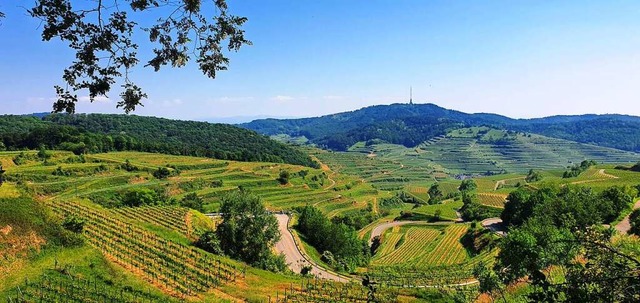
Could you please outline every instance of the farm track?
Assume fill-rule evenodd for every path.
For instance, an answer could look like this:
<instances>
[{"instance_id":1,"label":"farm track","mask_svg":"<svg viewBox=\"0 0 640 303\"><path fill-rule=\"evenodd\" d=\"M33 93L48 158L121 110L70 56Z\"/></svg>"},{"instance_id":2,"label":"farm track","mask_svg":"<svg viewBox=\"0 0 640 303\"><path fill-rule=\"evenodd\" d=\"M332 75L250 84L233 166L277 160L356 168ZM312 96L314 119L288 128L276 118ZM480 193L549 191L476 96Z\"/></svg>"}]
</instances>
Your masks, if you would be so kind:
<instances>
[{"instance_id":1,"label":"farm track","mask_svg":"<svg viewBox=\"0 0 640 303\"><path fill-rule=\"evenodd\" d=\"M331 184L323 189L327 190L332 188L336 185L336 181L334 179L330 178L336 174L336 172L332 170L329 166L321 161L320 160L320 159L315 156L311 156L312 160L313 160L320 164L321 171L322 170L326 172L331 172L329 173L331 174L327 175L327 179L331 182Z\"/></svg>"},{"instance_id":2,"label":"farm track","mask_svg":"<svg viewBox=\"0 0 640 303\"><path fill-rule=\"evenodd\" d=\"M506 183L506 181L516 180L523 179L525 178L523 177L515 177L517 178L512 178L500 180L496 181L496 183L494 187L494 191L497 191L498 189L502 184L503 187Z\"/></svg>"},{"instance_id":3,"label":"farm track","mask_svg":"<svg viewBox=\"0 0 640 303\"><path fill-rule=\"evenodd\" d=\"M570 184L574 185L587 183L594 182L603 181L611 179L618 179L619 177L605 173L605 169L601 169L595 174L603 178L598 179L584 180L572 182Z\"/></svg>"},{"instance_id":4,"label":"farm track","mask_svg":"<svg viewBox=\"0 0 640 303\"><path fill-rule=\"evenodd\" d=\"M627 234L631 227L630 224L630 214L629 214L619 223L615 226L615 229L622 234ZM640 200L637 200L633 207L634 210L640 208Z\"/></svg>"}]
</instances>

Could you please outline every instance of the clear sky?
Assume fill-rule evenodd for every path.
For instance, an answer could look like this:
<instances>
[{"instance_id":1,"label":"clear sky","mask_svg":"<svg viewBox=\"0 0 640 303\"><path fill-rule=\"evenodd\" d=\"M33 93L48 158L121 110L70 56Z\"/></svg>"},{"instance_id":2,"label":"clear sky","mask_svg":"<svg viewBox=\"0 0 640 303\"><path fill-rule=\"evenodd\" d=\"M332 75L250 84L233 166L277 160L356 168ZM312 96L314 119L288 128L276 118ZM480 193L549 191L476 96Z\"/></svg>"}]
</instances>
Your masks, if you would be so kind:
<instances>
[{"instance_id":1,"label":"clear sky","mask_svg":"<svg viewBox=\"0 0 640 303\"><path fill-rule=\"evenodd\" d=\"M394 1L230 0L230 11L249 18L244 30L253 44L232 55L230 68L213 80L207 78L192 65L182 69L163 69L158 74L148 69L137 69L132 78L147 91L149 98L136 114L185 119L202 119L238 116L314 116L356 109L371 105L408 101L409 86L413 86L413 98L416 103L434 103L444 107L469 112L492 112L518 118L580 113L619 113L640 115L640 1L553 1L450 1L400 0ZM27 16L24 7L31 7L33 0L0 1L0 8L7 16L0 27L0 113L23 113L51 111L54 84L60 84L62 70L73 60L73 54L58 42L40 42L39 22ZM114 108L118 92L114 91L108 100L101 100L93 104L83 101L77 108L82 112L122 112Z\"/></svg>"}]
</instances>

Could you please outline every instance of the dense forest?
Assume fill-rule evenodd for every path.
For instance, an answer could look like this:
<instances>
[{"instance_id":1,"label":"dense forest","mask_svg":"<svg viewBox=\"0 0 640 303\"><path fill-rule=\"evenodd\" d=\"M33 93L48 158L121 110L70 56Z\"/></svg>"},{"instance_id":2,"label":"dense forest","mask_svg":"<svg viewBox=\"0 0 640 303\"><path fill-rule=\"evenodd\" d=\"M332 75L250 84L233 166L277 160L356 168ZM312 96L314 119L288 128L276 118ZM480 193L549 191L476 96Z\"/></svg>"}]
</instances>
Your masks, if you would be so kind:
<instances>
[{"instance_id":1,"label":"dense forest","mask_svg":"<svg viewBox=\"0 0 640 303\"><path fill-rule=\"evenodd\" d=\"M200 122L172 120L152 117L130 116L123 115L83 114L68 115L64 114L55 114L41 118L28 116L0 116L0 149L16 150L23 149L35 149L43 145L47 148L69 150L78 154L129 150L181 155L200 156L228 160L278 162L317 167L317 163L301 152L252 131L229 125Z\"/></svg>"},{"instance_id":2,"label":"dense forest","mask_svg":"<svg viewBox=\"0 0 640 303\"><path fill-rule=\"evenodd\" d=\"M266 119L254 121L240 125L267 135L286 134L292 136L304 136L312 142L334 150L345 150L356 142L379 139L392 143L412 147L437 136L446 134L448 130L462 127L477 126L487 126L516 131L534 133L567 140L638 152L640 148L640 117L617 115L558 116L534 119L514 119L494 114L469 114L443 108L433 104L394 104L367 107L359 110L314 118L292 119Z\"/></svg>"}]
</instances>

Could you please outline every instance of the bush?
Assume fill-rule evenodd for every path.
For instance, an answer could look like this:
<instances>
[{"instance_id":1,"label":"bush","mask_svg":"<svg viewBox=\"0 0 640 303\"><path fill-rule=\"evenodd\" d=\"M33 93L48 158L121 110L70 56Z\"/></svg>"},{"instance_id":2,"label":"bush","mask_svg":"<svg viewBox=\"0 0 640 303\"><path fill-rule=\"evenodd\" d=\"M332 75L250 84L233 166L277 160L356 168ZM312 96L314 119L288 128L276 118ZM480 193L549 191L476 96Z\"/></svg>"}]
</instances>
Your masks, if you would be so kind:
<instances>
[{"instance_id":1,"label":"bush","mask_svg":"<svg viewBox=\"0 0 640 303\"><path fill-rule=\"evenodd\" d=\"M72 232L77 233L82 233L85 221L75 216L66 216L61 225L66 229Z\"/></svg>"},{"instance_id":2,"label":"bush","mask_svg":"<svg viewBox=\"0 0 640 303\"><path fill-rule=\"evenodd\" d=\"M638 236L640 236L640 209L636 209L631 213L630 218L629 217L630 221L631 228L628 233L634 234Z\"/></svg>"},{"instance_id":3,"label":"bush","mask_svg":"<svg viewBox=\"0 0 640 303\"><path fill-rule=\"evenodd\" d=\"M221 248L220 241L217 236L215 231L205 231L194 244L195 246L200 248L208 252L218 255L224 254Z\"/></svg>"},{"instance_id":4,"label":"bush","mask_svg":"<svg viewBox=\"0 0 640 303\"><path fill-rule=\"evenodd\" d=\"M158 194L154 191L150 189L146 188L137 188L128 192L123 196L122 200L122 204L126 206L135 207L146 205L153 205L158 204L159 200Z\"/></svg>"},{"instance_id":5,"label":"bush","mask_svg":"<svg viewBox=\"0 0 640 303\"><path fill-rule=\"evenodd\" d=\"M224 184L223 180L215 180L211 181L211 187L218 188L218 187L222 187Z\"/></svg>"},{"instance_id":6,"label":"bush","mask_svg":"<svg viewBox=\"0 0 640 303\"><path fill-rule=\"evenodd\" d=\"M158 179L164 179L168 178L171 174L171 172L168 168L164 167L160 167L160 168L153 172L153 176Z\"/></svg>"},{"instance_id":7,"label":"bush","mask_svg":"<svg viewBox=\"0 0 640 303\"><path fill-rule=\"evenodd\" d=\"M124 163L120 165L120 168L125 170L129 172L137 171L140 169L136 166L131 164L129 160L127 158Z\"/></svg>"},{"instance_id":8,"label":"bush","mask_svg":"<svg viewBox=\"0 0 640 303\"><path fill-rule=\"evenodd\" d=\"M69 176L72 174L68 171L66 171L60 166L58 166L52 173L52 175L57 176Z\"/></svg>"},{"instance_id":9,"label":"bush","mask_svg":"<svg viewBox=\"0 0 640 303\"><path fill-rule=\"evenodd\" d=\"M286 170L281 170L279 174L279 176L276 180L282 185L285 185L289 183L289 181L290 173Z\"/></svg>"},{"instance_id":10,"label":"bush","mask_svg":"<svg viewBox=\"0 0 640 303\"><path fill-rule=\"evenodd\" d=\"M186 195L185 195L180 202L180 205L184 207L190 208L198 211L203 212L203 203L204 205L202 198L198 197L196 193L190 193Z\"/></svg>"},{"instance_id":11,"label":"bush","mask_svg":"<svg viewBox=\"0 0 640 303\"><path fill-rule=\"evenodd\" d=\"M312 266L308 265L306 265L302 267L301 270L300 274L304 276L310 275L311 274Z\"/></svg>"}]
</instances>

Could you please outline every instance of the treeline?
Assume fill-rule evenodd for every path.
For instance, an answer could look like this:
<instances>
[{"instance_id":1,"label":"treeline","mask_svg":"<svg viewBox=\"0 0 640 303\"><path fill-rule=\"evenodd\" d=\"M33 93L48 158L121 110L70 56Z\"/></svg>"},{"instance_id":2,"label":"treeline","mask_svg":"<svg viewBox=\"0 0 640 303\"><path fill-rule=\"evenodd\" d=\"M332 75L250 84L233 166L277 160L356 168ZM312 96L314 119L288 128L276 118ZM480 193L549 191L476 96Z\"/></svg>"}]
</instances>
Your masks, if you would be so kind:
<instances>
[{"instance_id":1,"label":"treeline","mask_svg":"<svg viewBox=\"0 0 640 303\"><path fill-rule=\"evenodd\" d=\"M569 167L569 170L564 172L563 174L563 178L573 178L578 176L589 168L598 164L595 161L591 160L584 160L579 164Z\"/></svg>"},{"instance_id":2,"label":"treeline","mask_svg":"<svg viewBox=\"0 0 640 303\"><path fill-rule=\"evenodd\" d=\"M558 116L536 119L515 119L493 114L469 114L443 108L433 104L394 104L367 107L359 110L313 118L295 119L268 119L252 121L241 126L269 135L286 134L293 136L304 136L312 142L334 150L343 151L358 141L380 140L412 147L437 136L446 134L450 130L463 127L476 126L485 126L512 131L531 133L583 143L615 148L630 151L640 152L640 117L617 115ZM510 131L508 136L497 138L485 138L486 142L497 145L510 145L515 139Z\"/></svg>"},{"instance_id":3,"label":"treeline","mask_svg":"<svg viewBox=\"0 0 640 303\"><path fill-rule=\"evenodd\" d=\"M568 186L560 189L546 187L535 191L522 187L509 194L505 207L500 216L506 226L520 226L531 218L544 215L558 223L563 220L571 220L573 224L583 227L591 226L595 224L610 223L616 219L625 209L629 208L633 200L632 196L636 195L635 189L627 189L615 186L609 188L598 194L594 192L589 188ZM571 214L571 218L563 217L563 214Z\"/></svg>"},{"instance_id":4,"label":"treeline","mask_svg":"<svg viewBox=\"0 0 640 303\"><path fill-rule=\"evenodd\" d=\"M47 148L68 150L77 154L116 151L137 151L206 157L228 160L269 162L297 164L312 167L319 167L309 156L290 147L248 130L229 125L189 121L180 121L151 117L129 116L122 115L80 114L73 115L58 114L46 116L41 120L35 117L17 116L0 116L0 149L14 150L27 149L35 149L43 145Z\"/></svg>"},{"instance_id":5,"label":"treeline","mask_svg":"<svg viewBox=\"0 0 640 303\"><path fill-rule=\"evenodd\" d=\"M354 228L340 222L333 222L326 217L320 210L311 206L307 206L298 209L300 215L296 229L303 234L309 244L315 247L322 255L323 261L340 270L352 271L358 266L363 266L367 265L371 256L370 250L366 241L359 239Z\"/></svg>"}]
</instances>

